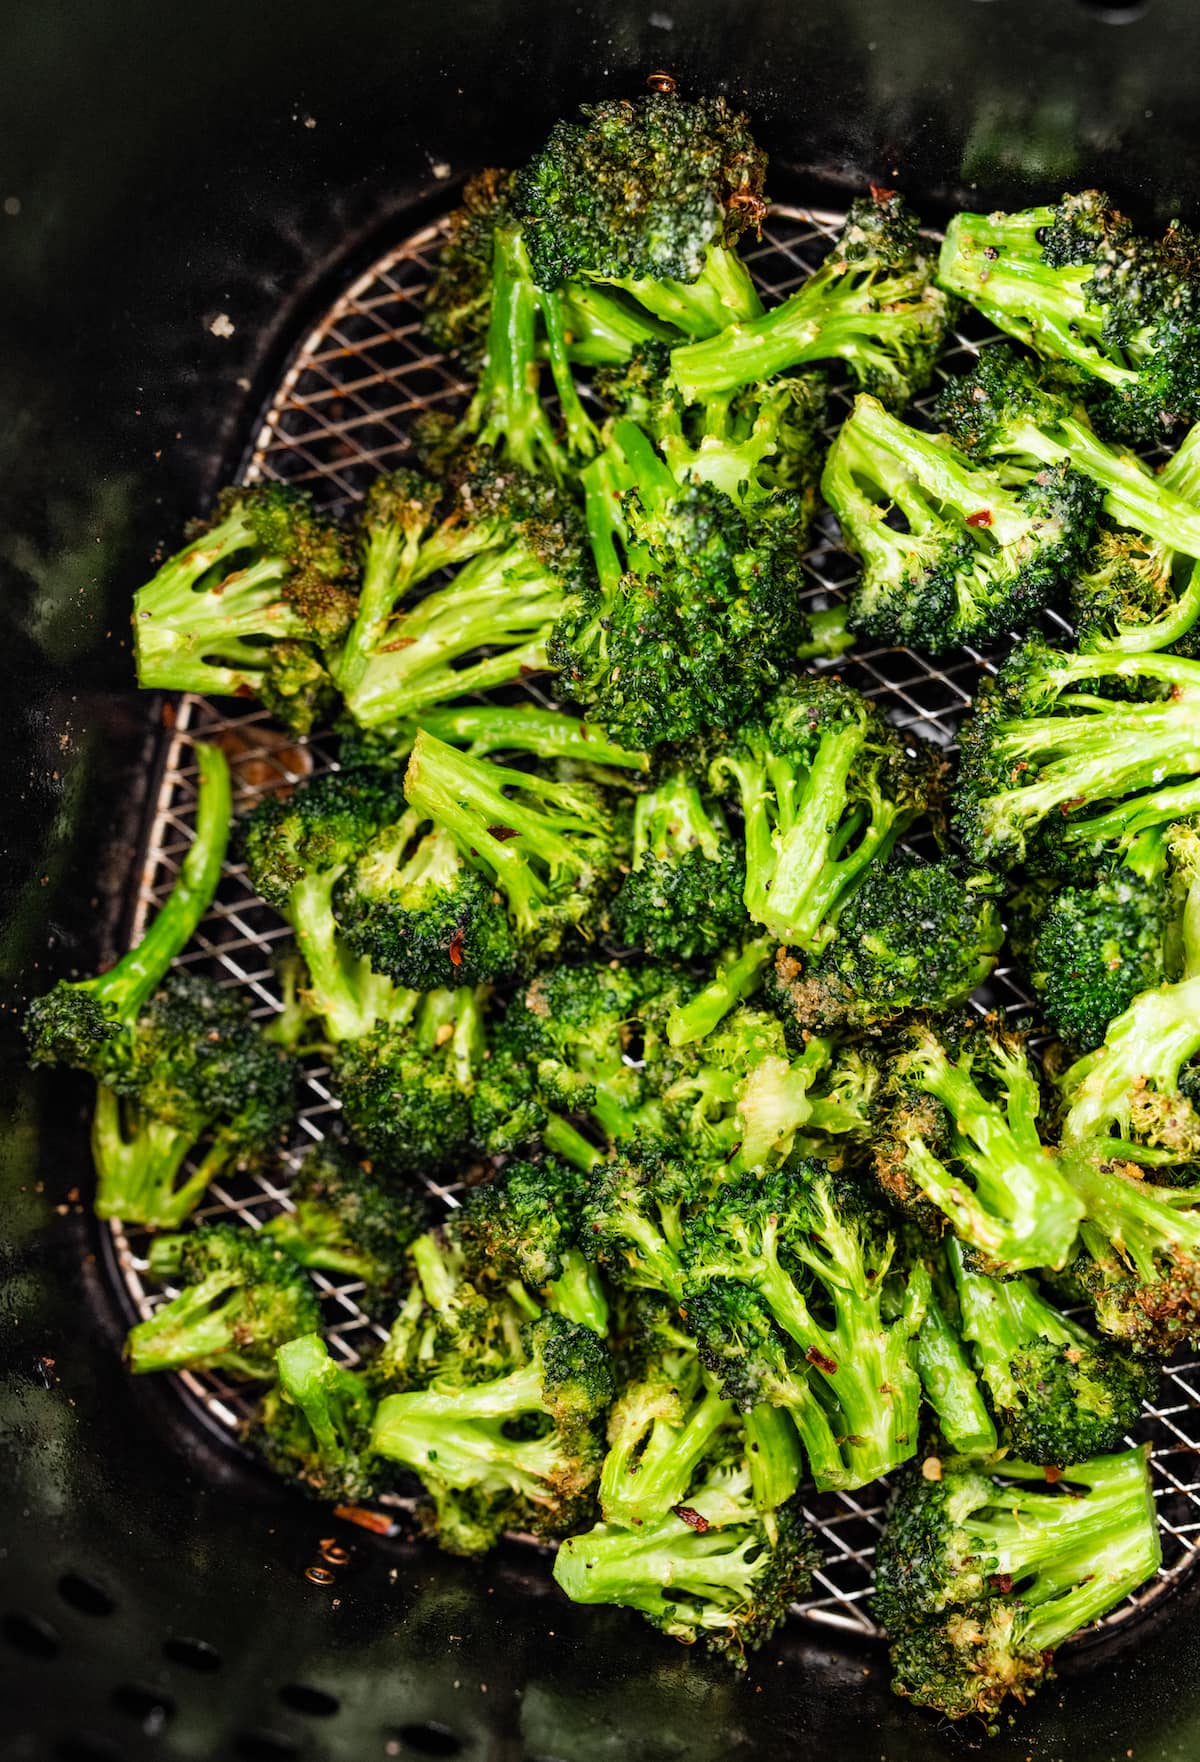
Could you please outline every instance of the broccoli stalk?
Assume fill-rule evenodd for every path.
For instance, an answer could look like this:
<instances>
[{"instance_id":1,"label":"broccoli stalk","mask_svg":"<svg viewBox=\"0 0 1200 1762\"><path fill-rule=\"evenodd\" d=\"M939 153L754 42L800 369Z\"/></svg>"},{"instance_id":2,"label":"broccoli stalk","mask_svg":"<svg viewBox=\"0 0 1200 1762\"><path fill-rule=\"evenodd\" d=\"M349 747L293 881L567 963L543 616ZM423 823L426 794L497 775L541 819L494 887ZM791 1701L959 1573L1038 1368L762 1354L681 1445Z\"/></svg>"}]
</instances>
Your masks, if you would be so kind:
<instances>
[{"instance_id":1,"label":"broccoli stalk","mask_svg":"<svg viewBox=\"0 0 1200 1762\"><path fill-rule=\"evenodd\" d=\"M499 1283L512 1291L516 1283L533 1288L549 1309L604 1336L608 1327L608 1300L600 1278L582 1251L582 1209L586 1190L581 1170L549 1156L540 1163L510 1160L495 1176L469 1189L448 1227L462 1251L466 1272L482 1288Z\"/></svg>"},{"instance_id":2,"label":"broccoli stalk","mask_svg":"<svg viewBox=\"0 0 1200 1762\"><path fill-rule=\"evenodd\" d=\"M264 1224L262 1233L283 1248L300 1265L361 1281L365 1289L360 1301L372 1312L395 1297L407 1274L406 1250L426 1225L428 1208L425 1192L412 1186L388 1185L338 1145L329 1143L308 1153L288 1193L289 1207Z\"/></svg>"},{"instance_id":3,"label":"broccoli stalk","mask_svg":"<svg viewBox=\"0 0 1200 1762\"><path fill-rule=\"evenodd\" d=\"M988 643L1010 630L1027 629L1084 557L1099 509L1100 492L1088 478L1066 464L1026 471L999 466L975 467L951 447L891 417L876 399L861 394L830 451L822 480L822 492L839 519L846 542L863 563L851 600L850 627L881 642L909 644L937 655L965 643Z\"/></svg>"},{"instance_id":4,"label":"broccoli stalk","mask_svg":"<svg viewBox=\"0 0 1200 1762\"><path fill-rule=\"evenodd\" d=\"M367 1452L374 1402L363 1378L333 1359L322 1336L311 1332L284 1343L276 1353L278 1384L267 1393L249 1435L272 1470L326 1500L359 1503L375 1494L377 1478Z\"/></svg>"},{"instance_id":5,"label":"broccoli stalk","mask_svg":"<svg viewBox=\"0 0 1200 1762\"><path fill-rule=\"evenodd\" d=\"M1161 1548L1148 1469L1148 1446L1085 1462L1051 1484L1040 1466L1006 1459L992 1474L959 1457L938 1463L934 1479L913 1466L898 1484L877 1554L875 1610L890 1633L896 1692L953 1718L994 1716L1009 1693L1022 1701L1052 1674L1053 1653L1067 1638L1091 1624L1154 1574L1161 1562Z\"/></svg>"},{"instance_id":6,"label":"broccoli stalk","mask_svg":"<svg viewBox=\"0 0 1200 1762\"><path fill-rule=\"evenodd\" d=\"M272 1380L276 1373L275 1352L296 1336L319 1331L319 1314L315 1295L304 1271L269 1238L226 1224L206 1225L184 1236L156 1236L149 1248L149 1276L161 1280L182 1280L182 1290L129 1332L125 1353L132 1372L216 1369L240 1379Z\"/></svg>"},{"instance_id":7,"label":"broccoli stalk","mask_svg":"<svg viewBox=\"0 0 1200 1762\"><path fill-rule=\"evenodd\" d=\"M759 988L775 950L774 938L762 936L725 950L717 960L713 978L694 995L674 1006L667 1020L667 1036L670 1046L677 1048L707 1037L738 1004L753 996Z\"/></svg>"},{"instance_id":8,"label":"broccoli stalk","mask_svg":"<svg viewBox=\"0 0 1200 1762\"><path fill-rule=\"evenodd\" d=\"M418 719L407 719L373 731L346 730L339 753L343 766L381 767L406 761L420 729L475 758L500 752L526 753L539 758L577 762L587 769L645 772L650 768L649 755L622 747L610 738L605 728L570 713L543 709L528 703L508 706L488 703L426 708Z\"/></svg>"},{"instance_id":9,"label":"broccoli stalk","mask_svg":"<svg viewBox=\"0 0 1200 1762\"><path fill-rule=\"evenodd\" d=\"M1084 1208L1038 1136L1039 1090L1020 1040L990 1021L967 1029L954 1052L932 1026L917 1022L911 1027L891 1073L892 1104L876 1147L876 1172L883 1187L904 1205L920 1197L938 1209L988 1265L1008 1273L1039 1266L1064 1267Z\"/></svg>"},{"instance_id":10,"label":"broccoli stalk","mask_svg":"<svg viewBox=\"0 0 1200 1762\"><path fill-rule=\"evenodd\" d=\"M838 913L864 878L871 862L883 860L922 810L929 788L924 768L864 697L835 679L799 680L780 691L767 707L761 723L746 728L737 744L716 756L709 775L713 788L735 788L745 823L746 909L777 941L816 952L834 937Z\"/></svg>"},{"instance_id":11,"label":"broccoli stalk","mask_svg":"<svg viewBox=\"0 0 1200 1762\"><path fill-rule=\"evenodd\" d=\"M718 806L707 806L697 785L683 769L677 769L637 797L634 810L632 867L612 905L613 926L623 941L665 959L690 960L717 953L747 924L742 896L745 876L741 855Z\"/></svg>"},{"instance_id":12,"label":"broccoli stalk","mask_svg":"<svg viewBox=\"0 0 1200 1762\"><path fill-rule=\"evenodd\" d=\"M976 1362L1007 1445L1021 1460L1060 1468L1118 1448L1140 1413L1143 1401L1152 1398L1159 1379L1157 1366L1106 1343L1098 1344L1081 1325L1055 1308L1028 1274L998 1281L972 1268L959 1243L951 1239L947 1253L957 1291L962 1337L973 1345Z\"/></svg>"},{"instance_id":13,"label":"broccoli stalk","mask_svg":"<svg viewBox=\"0 0 1200 1762\"><path fill-rule=\"evenodd\" d=\"M716 1437L734 1416L734 1406L708 1385L693 1348L694 1374L665 1381L660 1373L626 1386L609 1418L609 1444L600 1479L600 1502L605 1521L631 1530L660 1521L685 1501L698 1469L713 1450Z\"/></svg>"},{"instance_id":14,"label":"broccoli stalk","mask_svg":"<svg viewBox=\"0 0 1200 1762\"><path fill-rule=\"evenodd\" d=\"M403 786L411 807L447 831L465 857L498 888L506 901L516 941L531 956L553 954L569 930L581 925L594 893L615 867L621 852L613 816L601 793L593 787L506 768L487 760L468 757L422 731L414 744Z\"/></svg>"},{"instance_id":15,"label":"broccoli stalk","mask_svg":"<svg viewBox=\"0 0 1200 1762\"><path fill-rule=\"evenodd\" d=\"M295 732L306 733L329 706L333 695L321 656L338 643L353 615L352 560L346 536L333 520L317 515L307 494L276 483L224 491L213 518L135 594L133 628L138 681L145 688L257 696Z\"/></svg>"},{"instance_id":16,"label":"broccoli stalk","mask_svg":"<svg viewBox=\"0 0 1200 1762\"><path fill-rule=\"evenodd\" d=\"M926 384L949 321L952 303L931 281L931 265L919 247L916 220L898 196L891 194L852 202L843 234L821 267L796 292L760 317L736 321L710 339L678 345L671 354L671 377L687 401L708 400L751 383L765 382L792 368L822 360L842 359L861 386L893 405L901 405Z\"/></svg>"},{"instance_id":17,"label":"broccoli stalk","mask_svg":"<svg viewBox=\"0 0 1200 1762\"><path fill-rule=\"evenodd\" d=\"M999 1447L998 1433L976 1371L963 1340L957 1294L940 1254L931 1268L931 1285L924 1318L912 1343L911 1354L926 1400L936 1416L939 1434L953 1451L976 1457L992 1456Z\"/></svg>"}]
</instances>

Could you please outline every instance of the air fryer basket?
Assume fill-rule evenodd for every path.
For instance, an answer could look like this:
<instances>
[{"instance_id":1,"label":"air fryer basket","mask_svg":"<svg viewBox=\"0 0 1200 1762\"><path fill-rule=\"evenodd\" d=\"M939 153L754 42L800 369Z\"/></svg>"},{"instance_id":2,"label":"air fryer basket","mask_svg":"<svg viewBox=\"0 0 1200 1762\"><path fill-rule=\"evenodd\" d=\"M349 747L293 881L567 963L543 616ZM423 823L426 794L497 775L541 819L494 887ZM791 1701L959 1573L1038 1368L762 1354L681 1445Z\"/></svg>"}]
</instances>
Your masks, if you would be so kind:
<instances>
[{"instance_id":1,"label":"air fryer basket","mask_svg":"<svg viewBox=\"0 0 1200 1762\"><path fill-rule=\"evenodd\" d=\"M412 406L455 396L454 370L427 354L412 306L456 178L473 166L524 152L558 111L598 91L635 91L649 70L667 65L689 90L726 86L753 108L773 157L772 194L823 208L776 211L757 268L781 292L822 253L838 208L871 178L901 183L932 222L949 205L1048 195L1067 182L1105 181L1144 211L1200 208L1200 159L1188 112L1189 0L1086 8L1074 0L946 0L899 9L853 0L799 20L781 5L609 8L569 21L547 6L469 5L449 24L350 7L333 23L317 6L269 3L249 19L220 2L174 34L149 5L123 3L85 32L54 6L12 41L13 191L0 190L13 256L0 297L13 308L0 563L12 758L3 945L15 998L126 943L187 843L191 734L222 730L245 798L330 758L283 742L264 719L184 699L164 725L128 690L127 599L150 554L231 470L307 481L329 502L352 500L374 470L399 462ZM140 1287L139 1242L89 1220L84 1088L23 1074L13 1044L12 1123L0 1146L6 1253L0 1311L0 1425L10 1506L0 1539L0 1667L13 1681L0 1706L15 1757L296 1757L697 1758L814 1752L847 1757L957 1755L981 1742L894 1703L864 1603L879 1500L873 1491L814 1507L829 1557L815 1597L742 1683L621 1614L566 1606L537 1551L516 1541L483 1563L456 1563L409 1539L403 1511L384 1511L393 1533L371 1535L277 1489L232 1443L239 1396L209 1379L133 1387L119 1367L120 1333L153 1296ZM1187 1567L1199 1532L1200 1365L1175 1365L1154 1420L1165 1576L1064 1657L1062 1681L988 1747L993 1757L1194 1756L1200 1713ZM984 662L966 655L940 672L909 655L864 652L845 672L926 737L946 741ZM231 872L194 956L272 1008L268 947L282 929ZM258 1222L281 1202L278 1188L246 1182L211 1199ZM364 1326L350 1287L325 1295L334 1336L349 1355ZM838 590L848 563L826 542L809 560L814 598ZM314 1071L305 1129L318 1136L330 1104ZM1000 974L997 1003L1020 1007L1013 980ZM47 116L59 150L43 163Z\"/></svg>"}]
</instances>

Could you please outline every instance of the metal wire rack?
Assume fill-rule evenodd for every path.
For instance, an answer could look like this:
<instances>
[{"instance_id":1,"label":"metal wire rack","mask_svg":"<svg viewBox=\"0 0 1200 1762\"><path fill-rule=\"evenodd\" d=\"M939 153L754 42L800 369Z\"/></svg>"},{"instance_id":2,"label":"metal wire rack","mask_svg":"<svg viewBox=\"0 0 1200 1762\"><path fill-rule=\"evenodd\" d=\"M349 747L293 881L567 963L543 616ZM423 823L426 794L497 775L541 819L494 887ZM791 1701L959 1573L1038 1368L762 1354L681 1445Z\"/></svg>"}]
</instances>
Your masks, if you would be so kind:
<instances>
[{"instance_id":1,"label":"metal wire rack","mask_svg":"<svg viewBox=\"0 0 1200 1762\"><path fill-rule=\"evenodd\" d=\"M294 351L242 463L241 480L276 479L306 486L325 504L343 509L360 498L373 477L412 458L407 425L423 409L461 409L466 386L454 364L430 349L420 330L420 298L444 232L444 223L426 227L386 252L338 297ZM237 808L337 766L336 743L327 737L296 744L259 711L185 695L168 715L161 786L150 813L132 930L135 937L170 890L190 839L197 791L192 742L218 740L232 761ZM1147 1408L1137 1435L1154 1444L1153 1471L1165 1560L1157 1579L1106 1618L1103 1629L1127 1623L1188 1572L1200 1548L1200 1362L1190 1359L1169 1366L1156 1405ZM837 664L844 678L883 703L895 724L943 747L952 746L958 721L993 658L965 649L938 667L907 649L857 649ZM867 1608L875 1546L887 1489L880 1483L856 1492L810 1496L807 1510L825 1550L825 1565L797 1616L862 1638L878 1633ZM241 865L228 864L214 905L183 959L250 993L256 1015L267 1019L280 1008L272 956L289 934L277 915L258 901ZM286 1184L304 1140L320 1141L338 1107L322 1067L310 1063L304 1074L296 1151L277 1172L240 1173L212 1184L197 1219L235 1219L254 1229L290 1202ZM814 271L838 234L844 217L834 212L774 208L748 261L767 298L781 299ZM353 1364L381 1328L364 1314L354 1280L316 1274L331 1349ZM199 1424L236 1435L254 1398L217 1375L187 1373L178 1380ZM815 608L837 601L854 572L830 517L823 518L806 561L808 602ZM144 1318L170 1294L144 1282L146 1238L113 1223L113 1264L134 1312ZM995 333L969 317L946 349L942 371L961 371ZM1016 1014L1031 1007L1016 974L1002 966L979 1005ZM456 1185L427 1183L447 1208L457 1205ZM848 393L834 386L830 409L835 424L844 416Z\"/></svg>"}]
</instances>

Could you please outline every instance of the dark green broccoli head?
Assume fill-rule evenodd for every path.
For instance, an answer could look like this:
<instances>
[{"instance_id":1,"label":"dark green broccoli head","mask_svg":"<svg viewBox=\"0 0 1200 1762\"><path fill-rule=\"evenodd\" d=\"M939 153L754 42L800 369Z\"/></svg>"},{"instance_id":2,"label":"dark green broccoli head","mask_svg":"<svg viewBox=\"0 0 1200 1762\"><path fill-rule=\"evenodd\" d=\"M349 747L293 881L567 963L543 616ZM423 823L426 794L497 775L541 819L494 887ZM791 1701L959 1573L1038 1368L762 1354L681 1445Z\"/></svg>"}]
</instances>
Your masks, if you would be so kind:
<instances>
[{"instance_id":1,"label":"dark green broccoli head","mask_svg":"<svg viewBox=\"0 0 1200 1762\"><path fill-rule=\"evenodd\" d=\"M590 582L591 569L585 525L576 504L553 479L505 462L482 450L466 455L452 474L453 496L447 523L467 529L481 549L484 542L514 551L533 561L563 584L565 591L582 592Z\"/></svg>"},{"instance_id":2,"label":"dark green broccoli head","mask_svg":"<svg viewBox=\"0 0 1200 1762\"><path fill-rule=\"evenodd\" d=\"M343 525L316 510L309 492L277 482L228 488L219 495L212 520L204 527L193 530L193 548L202 548L205 532L215 533L228 522L235 519L248 529L248 548L257 555L242 568L271 560L282 565L281 595L299 618L305 631L323 648L333 645L346 632L355 611L355 561L351 537Z\"/></svg>"},{"instance_id":3,"label":"dark green broccoli head","mask_svg":"<svg viewBox=\"0 0 1200 1762\"><path fill-rule=\"evenodd\" d=\"M352 863L380 828L398 819L404 808L395 780L360 771L352 773L335 773L301 785L285 797L270 796L253 809L241 825L244 855L254 886L265 902L281 910L287 907L294 891L311 876L340 872Z\"/></svg>"},{"instance_id":4,"label":"dark green broccoli head","mask_svg":"<svg viewBox=\"0 0 1200 1762\"><path fill-rule=\"evenodd\" d=\"M363 1280L365 1305L373 1311L392 1301L408 1275L407 1249L428 1223L428 1197L421 1188L384 1179L370 1164L356 1159L346 1148L329 1141L308 1154L289 1190L290 1207L269 1221L263 1228L303 1266Z\"/></svg>"},{"instance_id":5,"label":"dark green broccoli head","mask_svg":"<svg viewBox=\"0 0 1200 1762\"><path fill-rule=\"evenodd\" d=\"M448 833L439 827L422 831L418 816L410 812L400 822L376 835L338 885L336 904L340 923L350 947L370 960L372 968L404 986L423 991L444 987L471 986L512 973L519 959L504 903L493 885L469 865Z\"/></svg>"},{"instance_id":6,"label":"dark green broccoli head","mask_svg":"<svg viewBox=\"0 0 1200 1762\"><path fill-rule=\"evenodd\" d=\"M126 1040L116 1005L71 981L61 980L47 993L31 1000L22 1023L33 1063L64 1064L102 1078L126 1057Z\"/></svg>"},{"instance_id":7,"label":"dark green broccoli head","mask_svg":"<svg viewBox=\"0 0 1200 1762\"><path fill-rule=\"evenodd\" d=\"M1086 881L1041 890L1018 935L1024 964L1049 1026L1070 1045L1083 1052L1102 1045L1109 1023L1120 1016L1138 994L1164 980L1169 901L1161 879L1143 877L1126 868L1114 868Z\"/></svg>"},{"instance_id":8,"label":"dark green broccoli head","mask_svg":"<svg viewBox=\"0 0 1200 1762\"><path fill-rule=\"evenodd\" d=\"M538 1289L563 1276L565 1252L579 1245L586 1182L581 1172L550 1156L538 1162L512 1160L490 1179L468 1191L451 1222L471 1277L505 1283L515 1279Z\"/></svg>"},{"instance_id":9,"label":"dark green broccoli head","mask_svg":"<svg viewBox=\"0 0 1200 1762\"><path fill-rule=\"evenodd\" d=\"M839 917L835 937L814 960L782 947L766 979L768 997L787 1022L820 1033L847 1026L879 1027L909 1009L943 1009L962 1002L991 972L1003 941L1003 928L995 898L999 883L986 872L965 873L949 861L924 862L902 854L872 868Z\"/></svg>"},{"instance_id":10,"label":"dark green broccoli head","mask_svg":"<svg viewBox=\"0 0 1200 1762\"><path fill-rule=\"evenodd\" d=\"M132 1371L217 1369L239 1378L270 1379L276 1375L275 1353L287 1340L320 1330L319 1312L312 1285L293 1258L267 1237L230 1224L204 1225L183 1236L160 1236L151 1241L150 1276L180 1284L180 1293L130 1330L125 1352Z\"/></svg>"},{"instance_id":11,"label":"dark green broccoli head","mask_svg":"<svg viewBox=\"0 0 1200 1762\"><path fill-rule=\"evenodd\" d=\"M1075 381L1020 356L1006 343L983 348L971 372L948 381L934 405L934 415L961 448L971 456L1004 449L1007 437L1027 424L1051 430L1078 406L1078 389Z\"/></svg>"},{"instance_id":12,"label":"dark green broccoli head","mask_svg":"<svg viewBox=\"0 0 1200 1762\"><path fill-rule=\"evenodd\" d=\"M1013 1453L1024 1461L1060 1466L1085 1461L1118 1447L1139 1417L1144 1402L1153 1399L1161 1375L1154 1359L1136 1356L1109 1343L1087 1346L1041 1340L1027 1343L1009 1363L1015 1399L997 1410Z\"/></svg>"},{"instance_id":13,"label":"dark green broccoli head","mask_svg":"<svg viewBox=\"0 0 1200 1762\"><path fill-rule=\"evenodd\" d=\"M477 365L485 342L491 313L493 253L496 226L509 217L513 174L492 167L468 181L463 190L461 206L451 215L449 237L439 253L437 269L424 298L423 325L435 347L448 352L460 351L469 365Z\"/></svg>"},{"instance_id":14,"label":"dark green broccoli head","mask_svg":"<svg viewBox=\"0 0 1200 1762\"><path fill-rule=\"evenodd\" d=\"M632 1104L641 1097L641 1075L623 1059L638 1013L641 990L635 969L614 965L558 966L539 974L511 1005L506 1020L507 1043L531 1063L539 1093L550 1106L574 1110L595 1106L598 1087L608 1087Z\"/></svg>"},{"instance_id":15,"label":"dark green broccoli head","mask_svg":"<svg viewBox=\"0 0 1200 1762\"><path fill-rule=\"evenodd\" d=\"M690 284L702 274L710 247L733 245L743 230L761 219L765 157L752 140L746 118L720 98L687 101L672 93L655 93L633 102L613 101L581 107L580 121L556 123L545 146L516 177L513 200L522 223L535 278L544 287L556 287L577 277L672 279Z\"/></svg>"},{"instance_id":16,"label":"dark green broccoli head","mask_svg":"<svg viewBox=\"0 0 1200 1762\"><path fill-rule=\"evenodd\" d=\"M1132 223L1113 206L1108 194L1092 189L1063 196L1048 222L1039 229L1039 241L1046 264L1052 268L1118 266L1137 239Z\"/></svg>"},{"instance_id":17,"label":"dark green broccoli head","mask_svg":"<svg viewBox=\"0 0 1200 1762\"><path fill-rule=\"evenodd\" d=\"M331 722L338 704L338 692L317 643L282 638L264 651L265 661L256 683L257 695L264 706L281 725L295 735L306 736Z\"/></svg>"},{"instance_id":18,"label":"dark green broccoli head","mask_svg":"<svg viewBox=\"0 0 1200 1762\"><path fill-rule=\"evenodd\" d=\"M734 942L749 922L742 897L745 880L744 858L719 809L706 804L697 784L682 770L669 773L634 803L633 865L612 905L612 925L622 941L665 959L690 960L710 956Z\"/></svg>"},{"instance_id":19,"label":"dark green broccoli head","mask_svg":"<svg viewBox=\"0 0 1200 1762\"><path fill-rule=\"evenodd\" d=\"M587 1424L603 1413L612 1401L615 1393L610 1355L603 1343L590 1328L551 1313L532 1323L526 1340L531 1359L541 1378L541 1404L557 1426L569 1432Z\"/></svg>"}]
</instances>

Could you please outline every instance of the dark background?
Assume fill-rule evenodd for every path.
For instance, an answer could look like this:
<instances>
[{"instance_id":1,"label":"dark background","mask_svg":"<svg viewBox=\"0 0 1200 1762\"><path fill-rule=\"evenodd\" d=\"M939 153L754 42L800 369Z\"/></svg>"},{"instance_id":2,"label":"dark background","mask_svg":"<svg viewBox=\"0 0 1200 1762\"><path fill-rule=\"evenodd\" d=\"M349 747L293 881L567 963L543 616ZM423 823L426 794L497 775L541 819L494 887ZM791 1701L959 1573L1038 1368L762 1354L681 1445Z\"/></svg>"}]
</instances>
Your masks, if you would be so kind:
<instances>
[{"instance_id":1,"label":"dark background","mask_svg":"<svg viewBox=\"0 0 1200 1762\"><path fill-rule=\"evenodd\" d=\"M1104 183L1145 220L1200 212L1200 138L1195 105L1200 16L1194 0L1112 7L1071 0L660 0L643 5L460 1L452 6L213 0L203 8L156 0L0 6L0 964L6 1121L0 1140L0 1755L91 1762L136 1758L463 1756L509 1762L704 1762L708 1757L937 1758L985 1751L999 1762L1174 1762L1200 1753L1200 1636L1185 1593L1110 1667L1086 1673L1087 1655L991 1743L910 1712L887 1694L884 1660L796 1632L740 1682L620 1614L572 1610L521 1554L464 1566L402 1542L379 1543L276 1490L184 1427L170 1391L131 1386L118 1366L119 1323L96 1267L97 1238L76 1198L88 1179L82 1093L69 1080L29 1078L13 1031L18 1002L56 973L95 965L119 936L122 882L136 846L151 709L131 692L125 631L129 593L235 458L278 357L336 278L445 197L447 178L528 152L558 113L600 93L637 93L649 71L668 69L686 91L723 89L749 106L772 156L771 190L787 199L899 183L934 221L946 208L1055 196L1066 184ZM350 1556L324 1585L305 1577L332 1533ZM235 328L223 339L208 328L223 313Z\"/></svg>"}]
</instances>

